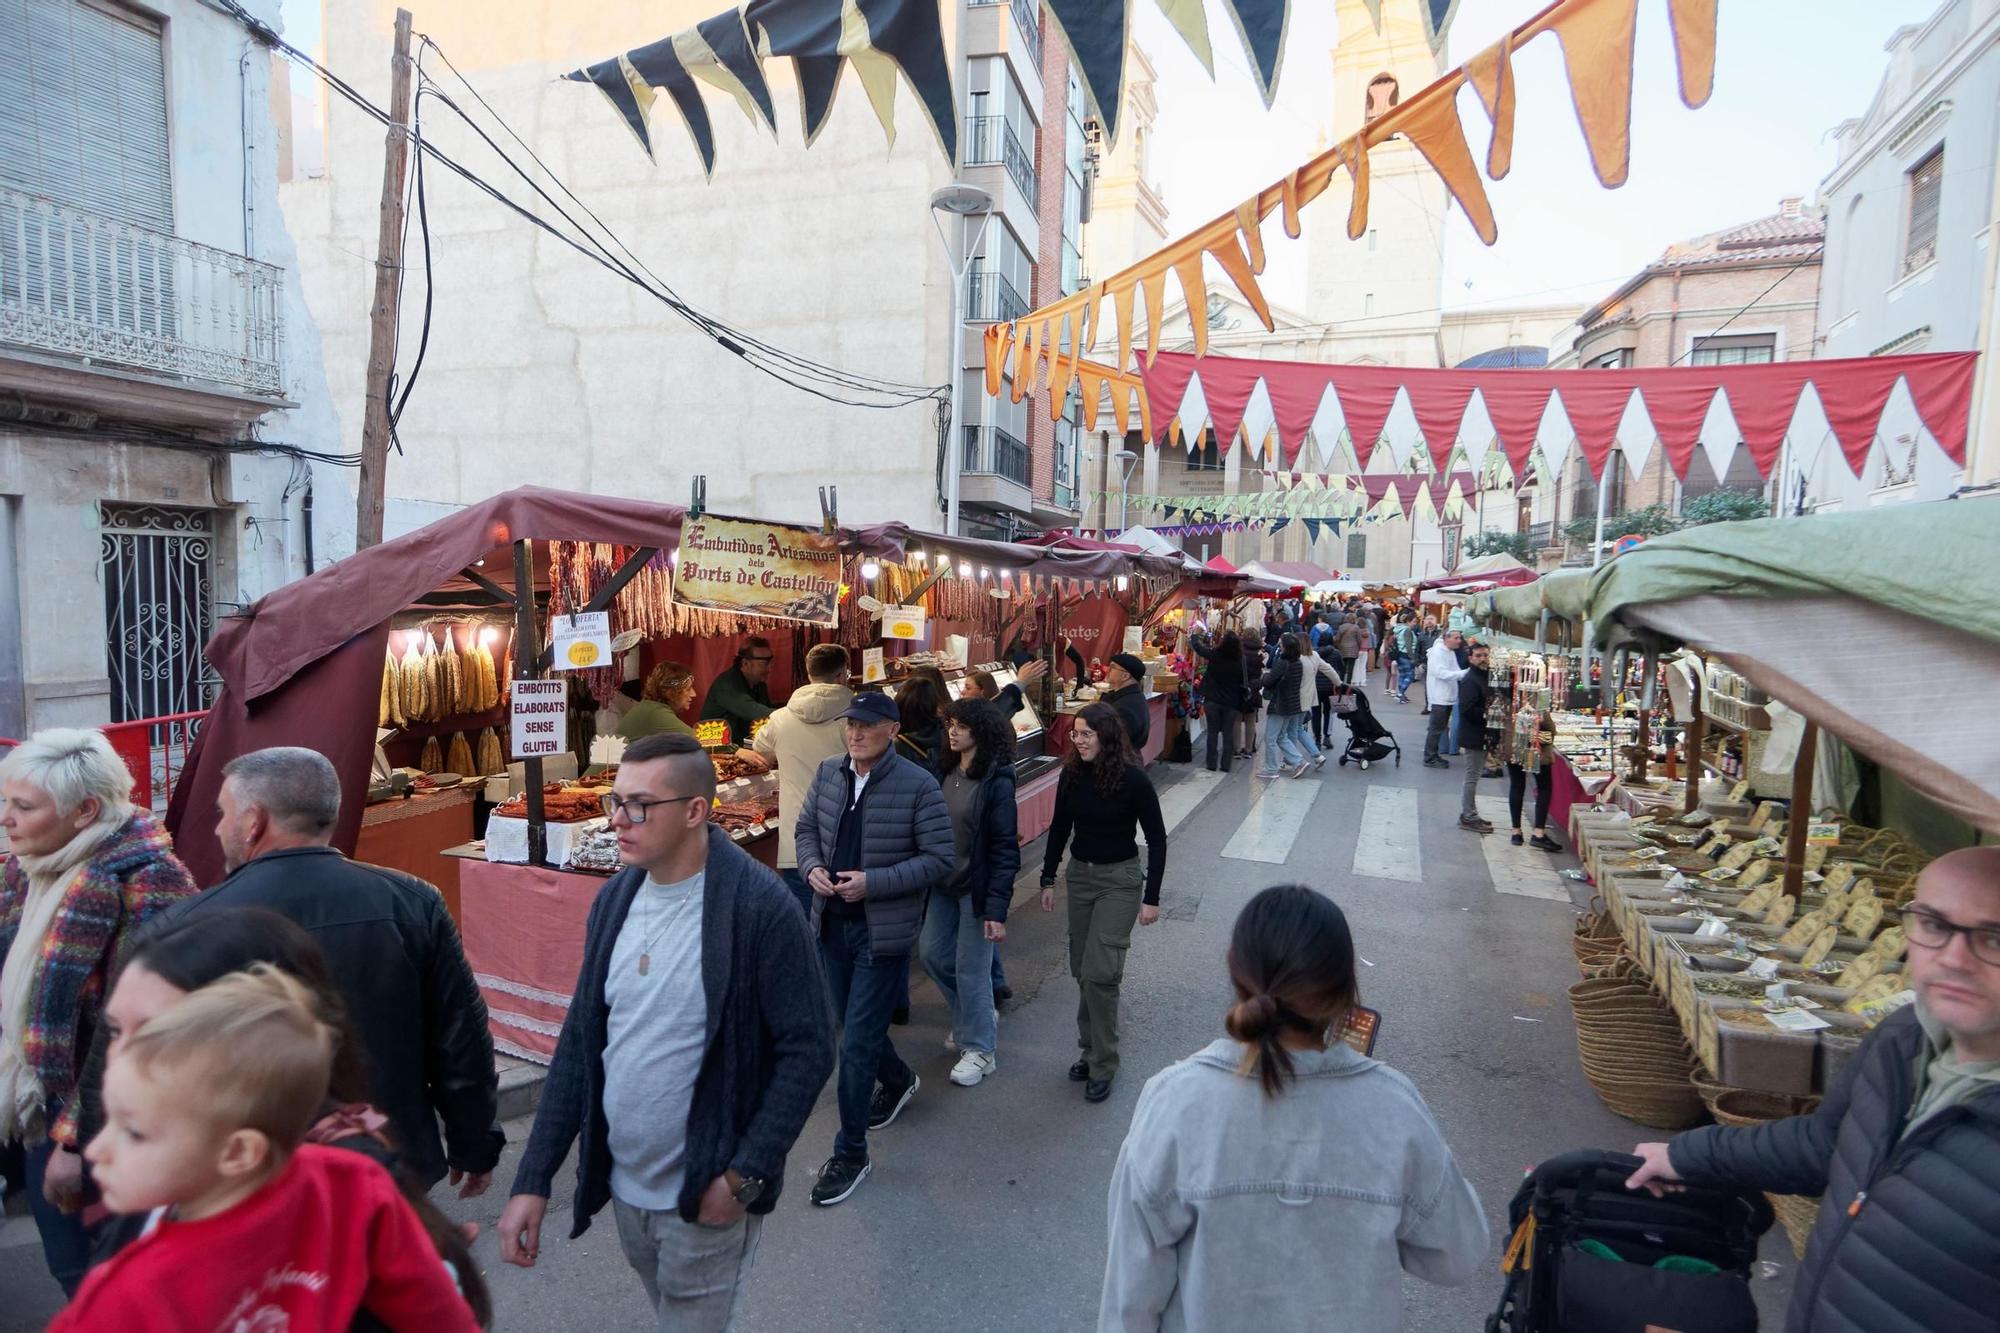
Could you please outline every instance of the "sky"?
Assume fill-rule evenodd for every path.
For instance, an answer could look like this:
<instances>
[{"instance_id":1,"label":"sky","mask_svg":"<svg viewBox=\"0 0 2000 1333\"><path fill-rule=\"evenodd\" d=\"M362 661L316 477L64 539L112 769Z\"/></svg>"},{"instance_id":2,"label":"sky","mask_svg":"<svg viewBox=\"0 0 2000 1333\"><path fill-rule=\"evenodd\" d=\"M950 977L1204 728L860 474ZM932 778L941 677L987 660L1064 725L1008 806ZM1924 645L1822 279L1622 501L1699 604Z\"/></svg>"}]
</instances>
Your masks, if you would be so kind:
<instances>
[{"instance_id":1,"label":"sky","mask_svg":"<svg viewBox=\"0 0 2000 1333\"><path fill-rule=\"evenodd\" d=\"M1782 196L1803 195L1809 203L1837 160L1831 129L1865 112L1887 65L1884 43L1899 26L1927 20L1942 0L1733 0L1720 6L1715 92L1703 109L1689 110L1680 101L1665 0L1641 0L1635 66L1631 167L1626 185L1606 191L1593 174L1572 106L1558 40L1546 33L1515 55L1519 91L1513 171L1504 181L1488 183L1500 235L1492 248L1481 244L1454 205L1448 217L1443 305L1447 308L1601 298L1673 243L1775 212ZM1150 0L1135 0L1134 35L1158 68L1160 114L1149 151L1170 211L1170 235L1183 235L1307 160L1331 118L1333 5L1325 0L1294 0L1275 106L1266 111L1233 26L1216 0L1207 3L1217 69L1212 80ZM1459 64L1543 7L1547 0L1462 0L1450 37L1448 61ZM1306 244L1266 225L1271 299L1296 306ZM1483 166L1490 125L1470 89L1461 91L1461 116L1475 157Z\"/></svg>"}]
</instances>

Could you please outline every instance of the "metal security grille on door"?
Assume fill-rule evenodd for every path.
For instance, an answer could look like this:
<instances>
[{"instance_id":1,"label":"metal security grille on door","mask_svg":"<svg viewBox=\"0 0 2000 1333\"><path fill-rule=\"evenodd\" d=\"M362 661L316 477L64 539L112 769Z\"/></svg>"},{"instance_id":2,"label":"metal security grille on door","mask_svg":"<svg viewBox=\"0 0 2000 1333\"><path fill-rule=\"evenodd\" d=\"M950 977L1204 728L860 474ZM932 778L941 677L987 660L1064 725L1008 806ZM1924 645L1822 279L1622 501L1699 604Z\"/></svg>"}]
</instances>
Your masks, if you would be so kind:
<instances>
[{"instance_id":1,"label":"metal security grille on door","mask_svg":"<svg viewBox=\"0 0 2000 1333\"><path fill-rule=\"evenodd\" d=\"M213 516L205 511L143 506L103 505L101 528L101 559L108 632L108 662L113 722L168 716L208 708L212 696L203 651L212 627L211 563L213 550Z\"/></svg>"}]
</instances>

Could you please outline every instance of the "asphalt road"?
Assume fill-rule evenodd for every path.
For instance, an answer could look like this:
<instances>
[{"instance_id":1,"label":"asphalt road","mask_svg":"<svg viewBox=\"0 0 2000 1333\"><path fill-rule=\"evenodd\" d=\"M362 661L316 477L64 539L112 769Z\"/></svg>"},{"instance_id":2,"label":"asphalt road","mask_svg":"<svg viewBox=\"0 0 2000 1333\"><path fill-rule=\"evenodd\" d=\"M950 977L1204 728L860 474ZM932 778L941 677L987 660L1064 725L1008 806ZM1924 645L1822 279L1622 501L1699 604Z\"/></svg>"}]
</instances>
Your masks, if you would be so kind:
<instances>
[{"instance_id":1,"label":"asphalt road","mask_svg":"<svg viewBox=\"0 0 2000 1333\"><path fill-rule=\"evenodd\" d=\"M1297 782L1266 783L1238 770L1219 782L1184 765L1155 767L1173 827L1161 923L1135 933L1123 995L1123 1072L1108 1103L1091 1107L1064 1074L1075 1053L1075 986L1067 974L1062 910L1044 916L1026 891L1018 896L1005 953L1016 997L1001 1019L998 1074L973 1090L949 1085L943 1007L926 983L916 986L912 1024L893 1031L899 1049L924 1078L922 1091L893 1127L873 1137L874 1173L847 1203L823 1211L807 1204L812 1172L829 1152L835 1124L830 1085L787 1166L784 1199L767 1223L739 1323L741 1330L1066 1330L1092 1327L1104 1260L1104 1188L1144 1077L1216 1038L1230 997L1221 960L1236 910L1261 887L1301 881L1332 895L1346 909L1362 959L1363 1000L1384 1015L1376 1054L1415 1080L1489 1212L1494 1263L1457 1289L1406 1282L1406 1330L1479 1330L1497 1297L1506 1205L1526 1167L1578 1146L1623 1149L1654 1134L1610 1114L1581 1077L1564 989L1577 977L1567 938L1575 915L1570 884L1555 873L1571 860L1523 855L1455 827L1461 772L1424 770L1417 710L1385 703L1381 716L1411 749L1402 767L1336 768ZM606 1214L573 1241L565 1173L550 1213L537 1270L503 1266L490 1233L476 1244L504 1328L599 1332L650 1327L649 1314ZM38 1328L54 1309L56 1295L20 1218L0 1234L0 1329ZM1766 1328L1778 1328L1795 1262L1775 1229L1763 1248L1773 1277L1755 1284ZM447 1206L489 1230L505 1200L498 1189L487 1198ZM497 1179L509 1180L516 1152L510 1150ZM1485 782L1482 794L1505 796L1503 783Z\"/></svg>"}]
</instances>

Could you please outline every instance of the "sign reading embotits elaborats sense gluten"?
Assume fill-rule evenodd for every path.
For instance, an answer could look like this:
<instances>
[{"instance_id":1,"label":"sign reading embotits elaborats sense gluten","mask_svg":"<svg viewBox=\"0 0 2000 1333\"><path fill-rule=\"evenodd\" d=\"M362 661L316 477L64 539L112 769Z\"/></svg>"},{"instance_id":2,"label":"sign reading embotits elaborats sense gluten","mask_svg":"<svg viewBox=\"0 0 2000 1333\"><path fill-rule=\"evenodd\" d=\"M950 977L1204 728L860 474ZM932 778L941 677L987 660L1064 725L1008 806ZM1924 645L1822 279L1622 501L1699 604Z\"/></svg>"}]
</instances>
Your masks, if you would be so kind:
<instances>
[{"instance_id":1,"label":"sign reading embotits elaborats sense gluten","mask_svg":"<svg viewBox=\"0 0 2000 1333\"><path fill-rule=\"evenodd\" d=\"M812 530L709 518L685 521L672 586L676 601L703 609L792 620L828 627L836 626L842 558L837 538Z\"/></svg>"}]
</instances>

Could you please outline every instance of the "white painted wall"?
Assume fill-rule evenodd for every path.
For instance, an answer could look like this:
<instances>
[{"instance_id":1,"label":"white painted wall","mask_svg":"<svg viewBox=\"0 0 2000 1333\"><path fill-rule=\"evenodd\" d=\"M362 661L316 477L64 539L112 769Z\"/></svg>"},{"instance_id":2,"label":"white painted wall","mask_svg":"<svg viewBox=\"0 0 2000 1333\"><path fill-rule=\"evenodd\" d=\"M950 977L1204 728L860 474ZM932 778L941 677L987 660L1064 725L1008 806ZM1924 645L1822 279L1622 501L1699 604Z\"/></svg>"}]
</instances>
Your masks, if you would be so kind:
<instances>
[{"instance_id":1,"label":"white painted wall","mask_svg":"<svg viewBox=\"0 0 2000 1333\"><path fill-rule=\"evenodd\" d=\"M1862 116L1838 128L1842 161L1819 189L1829 224L1819 305L1820 357L1868 356L1883 351L1956 351L1977 347L1995 228L1995 170L2000 158L2000 0L1946 0L1927 22L1900 30L1888 44L1889 64L1875 101ZM1923 428L1905 391L1898 389L1884 415L1878 442L1861 477L1854 476L1810 406L1793 437L1801 443L1789 495L1796 496L1798 472L1806 474L1808 503L1816 508L1852 507L1948 495L1962 476ZM1908 171L1942 144L1944 161L1936 261L1911 275L1903 272L1909 192ZM1994 373L1982 357L1981 377Z\"/></svg>"},{"instance_id":2,"label":"white painted wall","mask_svg":"<svg viewBox=\"0 0 2000 1333\"><path fill-rule=\"evenodd\" d=\"M693 474L707 474L711 508L778 519L817 520L817 487L838 484L843 521L899 519L934 528L935 414L927 404L885 412L832 404L763 376L646 295L437 169L428 178L435 311L429 357L399 430L407 451L389 463L388 495L417 506L464 505L524 483L685 503ZM657 161L651 163L606 100L591 86L557 80L568 69L654 39L713 12L714 4L614 2L577 13L545 0L500 9L462 0L426 8L421 21L502 115L653 271L690 302L793 352L904 383L947 382L950 277L927 203L950 170L910 92L899 87L892 149L849 71L827 127L809 149L802 141L796 84L786 61L768 64L779 129L775 138L723 96L704 90L718 145L712 182L664 95L651 118ZM306 293L321 326L343 449L358 449L383 150L382 129L337 100L328 111L326 175L285 185L284 207L301 242ZM358 0L327 0L327 61L376 100L387 93L390 8ZM496 184L507 169L434 105L426 105L424 134ZM424 257L413 227L402 332L405 366L417 343ZM433 56L427 63L470 106Z\"/></svg>"}]
</instances>

